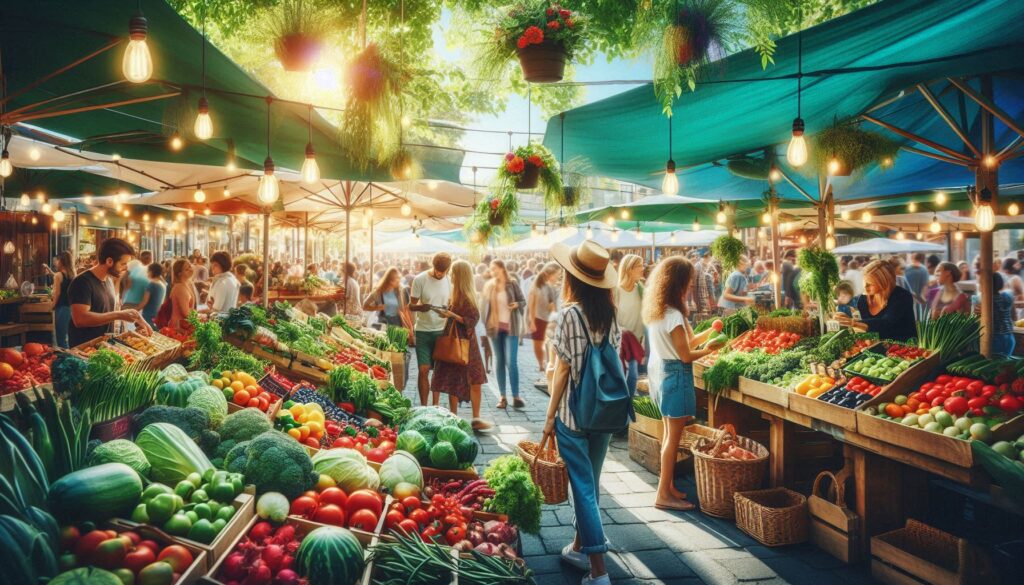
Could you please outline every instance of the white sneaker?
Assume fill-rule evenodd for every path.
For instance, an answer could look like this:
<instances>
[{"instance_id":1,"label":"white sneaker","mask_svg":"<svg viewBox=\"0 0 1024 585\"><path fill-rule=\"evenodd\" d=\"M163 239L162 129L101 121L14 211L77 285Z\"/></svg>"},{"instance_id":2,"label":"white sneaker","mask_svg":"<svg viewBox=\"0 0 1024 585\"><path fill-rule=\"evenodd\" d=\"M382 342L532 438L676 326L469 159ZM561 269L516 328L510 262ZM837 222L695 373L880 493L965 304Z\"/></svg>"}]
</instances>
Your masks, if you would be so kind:
<instances>
[{"instance_id":1,"label":"white sneaker","mask_svg":"<svg viewBox=\"0 0 1024 585\"><path fill-rule=\"evenodd\" d=\"M589 573L581 580L581 585L611 585L610 577L607 573L598 577L594 578Z\"/></svg>"},{"instance_id":2,"label":"white sneaker","mask_svg":"<svg viewBox=\"0 0 1024 585\"><path fill-rule=\"evenodd\" d=\"M561 554L562 560L574 567L584 571L590 571L590 564L589 557L581 552L573 549L573 543L571 542L562 549Z\"/></svg>"}]
</instances>

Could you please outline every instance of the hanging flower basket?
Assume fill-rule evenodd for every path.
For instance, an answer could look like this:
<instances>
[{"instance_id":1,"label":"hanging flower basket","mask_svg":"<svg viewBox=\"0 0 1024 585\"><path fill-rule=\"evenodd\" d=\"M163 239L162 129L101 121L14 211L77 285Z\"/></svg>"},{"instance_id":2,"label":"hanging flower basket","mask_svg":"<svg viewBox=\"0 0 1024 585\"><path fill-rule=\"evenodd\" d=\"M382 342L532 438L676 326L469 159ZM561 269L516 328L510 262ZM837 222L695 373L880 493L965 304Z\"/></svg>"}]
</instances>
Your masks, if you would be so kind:
<instances>
[{"instance_id":1,"label":"hanging flower basket","mask_svg":"<svg viewBox=\"0 0 1024 585\"><path fill-rule=\"evenodd\" d=\"M837 122L811 137L810 154L813 163L805 167L810 173L835 176L849 176L874 164L884 167L891 165L899 151L899 145L893 141L880 134L864 130L855 124L844 124Z\"/></svg>"},{"instance_id":2,"label":"hanging flower basket","mask_svg":"<svg viewBox=\"0 0 1024 585\"><path fill-rule=\"evenodd\" d=\"M579 203L579 191L576 187L570 186L565 186L562 192L561 201L561 205L564 207L575 208Z\"/></svg>"},{"instance_id":3,"label":"hanging flower basket","mask_svg":"<svg viewBox=\"0 0 1024 585\"><path fill-rule=\"evenodd\" d=\"M498 170L498 178L502 185L509 185L514 190L542 189L545 200L557 201L561 197L563 186L558 163L549 150L539 144L530 144L516 148L513 152L508 152Z\"/></svg>"},{"instance_id":4,"label":"hanging flower basket","mask_svg":"<svg viewBox=\"0 0 1024 585\"><path fill-rule=\"evenodd\" d=\"M497 211L491 211L488 215L488 221L491 226L500 226L504 225L505 221L503 214Z\"/></svg>"},{"instance_id":5,"label":"hanging flower basket","mask_svg":"<svg viewBox=\"0 0 1024 585\"><path fill-rule=\"evenodd\" d=\"M681 67L707 63L713 44L722 45L723 18L726 16L716 2L686 2L680 7L676 22L669 34L672 35L676 63Z\"/></svg>"},{"instance_id":6,"label":"hanging flower basket","mask_svg":"<svg viewBox=\"0 0 1024 585\"><path fill-rule=\"evenodd\" d=\"M541 166L535 164L527 160L524 163L524 170L518 176L516 180L516 188L519 190L529 190L534 189L538 186L540 174Z\"/></svg>"},{"instance_id":7,"label":"hanging flower basket","mask_svg":"<svg viewBox=\"0 0 1024 585\"><path fill-rule=\"evenodd\" d=\"M302 33L294 33L277 38L274 46L276 54L284 69L291 72L300 72L309 71L319 58L322 48L322 44L319 39L308 36Z\"/></svg>"},{"instance_id":8,"label":"hanging flower basket","mask_svg":"<svg viewBox=\"0 0 1024 585\"><path fill-rule=\"evenodd\" d=\"M517 47L517 54L524 78L527 82L538 83L549 83L558 82L563 79L565 67L568 60L568 54L564 47L561 43L546 40L538 44L527 45L521 48Z\"/></svg>"}]
</instances>

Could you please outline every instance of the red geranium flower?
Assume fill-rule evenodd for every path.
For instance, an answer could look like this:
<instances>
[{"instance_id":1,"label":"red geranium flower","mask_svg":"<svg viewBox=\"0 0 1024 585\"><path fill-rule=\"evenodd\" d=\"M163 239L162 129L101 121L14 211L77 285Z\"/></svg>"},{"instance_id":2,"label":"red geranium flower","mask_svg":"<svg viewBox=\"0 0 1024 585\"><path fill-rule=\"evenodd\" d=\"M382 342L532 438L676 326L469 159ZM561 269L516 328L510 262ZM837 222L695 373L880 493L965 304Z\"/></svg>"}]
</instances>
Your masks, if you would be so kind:
<instances>
[{"instance_id":1,"label":"red geranium flower","mask_svg":"<svg viewBox=\"0 0 1024 585\"><path fill-rule=\"evenodd\" d=\"M550 21L546 24L548 29L557 30L560 28L560 23L557 21Z\"/></svg>"},{"instance_id":2,"label":"red geranium flower","mask_svg":"<svg viewBox=\"0 0 1024 585\"><path fill-rule=\"evenodd\" d=\"M495 198L490 201L489 205L492 210L496 210L498 208L500 201L496 198Z\"/></svg>"},{"instance_id":3,"label":"red geranium flower","mask_svg":"<svg viewBox=\"0 0 1024 585\"><path fill-rule=\"evenodd\" d=\"M552 8L548 8L546 11L546 15L549 17L553 16L555 12L556 11Z\"/></svg>"},{"instance_id":4,"label":"red geranium flower","mask_svg":"<svg viewBox=\"0 0 1024 585\"><path fill-rule=\"evenodd\" d=\"M525 38L528 44L540 44L544 39L544 33L538 26L530 26L524 31L523 38Z\"/></svg>"},{"instance_id":5,"label":"red geranium flower","mask_svg":"<svg viewBox=\"0 0 1024 585\"><path fill-rule=\"evenodd\" d=\"M543 168L545 166L542 158L538 155L532 155L528 157L528 161L533 165L539 168Z\"/></svg>"},{"instance_id":6,"label":"red geranium flower","mask_svg":"<svg viewBox=\"0 0 1024 585\"><path fill-rule=\"evenodd\" d=\"M559 11L559 15L564 19L568 19L571 15L571 11L563 9Z\"/></svg>"},{"instance_id":7,"label":"red geranium flower","mask_svg":"<svg viewBox=\"0 0 1024 585\"><path fill-rule=\"evenodd\" d=\"M568 28L573 28L574 26L574 21L571 19L567 19L566 18L565 23Z\"/></svg>"},{"instance_id":8,"label":"red geranium flower","mask_svg":"<svg viewBox=\"0 0 1024 585\"><path fill-rule=\"evenodd\" d=\"M511 161L515 156L515 154L511 152L510 152L505 155L505 160L507 161Z\"/></svg>"},{"instance_id":9,"label":"red geranium flower","mask_svg":"<svg viewBox=\"0 0 1024 585\"><path fill-rule=\"evenodd\" d=\"M529 43L526 37L525 36L521 36L517 41L517 47L521 49L526 47Z\"/></svg>"},{"instance_id":10,"label":"red geranium flower","mask_svg":"<svg viewBox=\"0 0 1024 585\"><path fill-rule=\"evenodd\" d=\"M515 156L506 163L506 169L509 173L514 174L518 174L522 172L525 167L525 162L519 156Z\"/></svg>"}]
</instances>

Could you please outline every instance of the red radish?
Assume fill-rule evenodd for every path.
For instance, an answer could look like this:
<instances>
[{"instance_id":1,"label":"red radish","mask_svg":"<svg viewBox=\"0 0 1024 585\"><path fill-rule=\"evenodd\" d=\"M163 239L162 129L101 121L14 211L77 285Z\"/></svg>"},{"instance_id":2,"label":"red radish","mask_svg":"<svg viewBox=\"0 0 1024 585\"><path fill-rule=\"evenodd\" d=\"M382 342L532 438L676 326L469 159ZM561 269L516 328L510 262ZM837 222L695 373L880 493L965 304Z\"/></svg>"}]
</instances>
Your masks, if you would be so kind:
<instances>
[{"instance_id":1,"label":"red radish","mask_svg":"<svg viewBox=\"0 0 1024 585\"><path fill-rule=\"evenodd\" d=\"M268 522L263 521L256 523L250 531L249 536L253 541L261 541L271 535L273 531L273 526Z\"/></svg>"},{"instance_id":2,"label":"red radish","mask_svg":"<svg viewBox=\"0 0 1024 585\"><path fill-rule=\"evenodd\" d=\"M275 571L279 568L284 556L285 552L282 546L276 544L272 544L265 547L261 556L262 560L270 567L271 571Z\"/></svg>"},{"instance_id":3,"label":"red radish","mask_svg":"<svg viewBox=\"0 0 1024 585\"><path fill-rule=\"evenodd\" d=\"M231 552L222 564L222 577L233 580L244 578L246 573L245 560L245 556L240 552Z\"/></svg>"}]
</instances>

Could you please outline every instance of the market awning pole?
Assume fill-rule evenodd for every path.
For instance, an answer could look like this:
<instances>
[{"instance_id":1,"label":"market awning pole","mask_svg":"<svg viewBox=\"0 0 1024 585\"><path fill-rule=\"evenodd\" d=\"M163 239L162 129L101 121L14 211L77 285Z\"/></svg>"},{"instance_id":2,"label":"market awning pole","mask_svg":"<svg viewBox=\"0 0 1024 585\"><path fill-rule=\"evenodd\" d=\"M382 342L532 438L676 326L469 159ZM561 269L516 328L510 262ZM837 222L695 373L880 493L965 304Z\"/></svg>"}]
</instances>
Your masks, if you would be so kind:
<instances>
[{"instance_id":1,"label":"market awning pole","mask_svg":"<svg viewBox=\"0 0 1024 585\"><path fill-rule=\"evenodd\" d=\"M374 237L375 227L372 218L369 223L370 227L369 240L369 254L370 276L370 280L371 286L373 286L374 274L373 270L374 262Z\"/></svg>"},{"instance_id":2,"label":"market awning pole","mask_svg":"<svg viewBox=\"0 0 1024 585\"><path fill-rule=\"evenodd\" d=\"M233 225L234 221L234 216L229 214L228 219L228 233L229 237L228 248L229 252L233 257L236 255Z\"/></svg>"},{"instance_id":3,"label":"market awning pole","mask_svg":"<svg viewBox=\"0 0 1024 585\"><path fill-rule=\"evenodd\" d=\"M345 181L344 185L345 201L345 262L341 272L341 279L343 283L343 293L347 305L347 298L351 291L348 290L348 279L347 270L350 260L350 223L351 205L352 181ZM343 304L341 314L345 313Z\"/></svg>"},{"instance_id":4,"label":"market awning pole","mask_svg":"<svg viewBox=\"0 0 1024 585\"><path fill-rule=\"evenodd\" d=\"M993 262L993 231L979 231L981 272L978 277L981 296L981 326L982 330L980 346L981 353L986 356L991 355L993 329L994 325L993 302L995 292L992 285ZM997 165L989 166L983 162L994 152L994 126L992 113L986 107L980 110L981 118L981 143L982 156L976 169L976 189L979 196L986 188L991 194L991 207L998 210L998 194ZM991 102L993 92L993 85L991 76L981 76L982 95Z\"/></svg>"},{"instance_id":5,"label":"market awning pole","mask_svg":"<svg viewBox=\"0 0 1024 585\"><path fill-rule=\"evenodd\" d=\"M309 245L309 213L305 212L304 232L303 239L304 263L307 267L310 263L311 258L310 257L311 251Z\"/></svg>"},{"instance_id":6,"label":"market awning pole","mask_svg":"<svg viewBox=\"0 0 1024 585\"><path fill-rule=\"evenodd\" d=\"M263 308L269 308L269 250L270 216L269 210L264 214L263 229Z\"/></svg>"},{"instance_id":7,"label":"market awning pole","mask_svg":"<svg viewBox=\"0 0 1024 585\"><path fill-rule=\"evenodd\" d=\"M770 276L774 295L774 299L776 308L782 308L781 287L781 275L782 262L779 237L779 225L778 200L773 181L770 184L769 212L771 219L771 243L773 263L773 270Z\"/></svg>"},{"instance_id":8,"label":"market awning pole","mask_svg":"<svg viewBox=\"0 0 1024 585\"><path fill-rule=\"evenodd\" d=\"M819 191L818 189L819 200L816 206L818 215L818 245L823 248L825 247L827 218L826 217L826 203L828 195L829 185L825 177L819 175Z\"/></svg>"}]
</instances>

